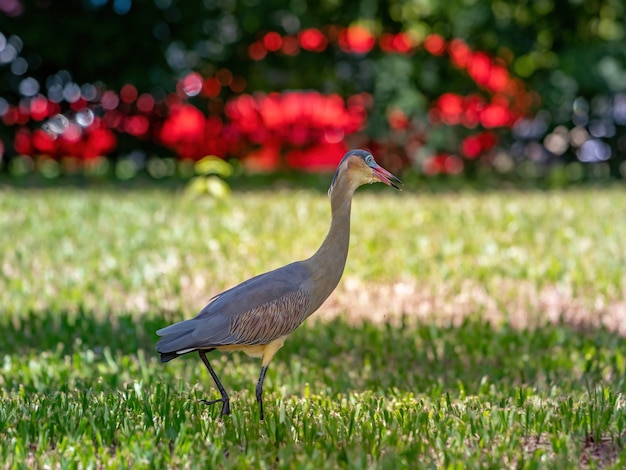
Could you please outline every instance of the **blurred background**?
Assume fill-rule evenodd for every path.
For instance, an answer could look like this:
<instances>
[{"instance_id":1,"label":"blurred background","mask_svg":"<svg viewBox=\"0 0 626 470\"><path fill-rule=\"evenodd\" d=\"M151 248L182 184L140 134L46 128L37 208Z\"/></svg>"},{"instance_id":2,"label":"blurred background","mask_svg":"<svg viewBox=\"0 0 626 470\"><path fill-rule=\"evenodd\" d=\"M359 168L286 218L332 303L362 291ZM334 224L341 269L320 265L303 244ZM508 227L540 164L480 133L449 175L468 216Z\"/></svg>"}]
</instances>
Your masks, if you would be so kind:
<instances>
[{"instance_id":1,"label":"blurred background","mask_svg":"<svg viewBox=\"0 0 626 470\"><path fill-rule=\"evenodd\" d=\"M580 182L624 179L626 175L626 11L623 0L347 0L198 0L0 0L0 174L3 179L112 178L117 179L186 180L199 173L281 173L331 172L348 147L369 147L388 170L425 179L449 181L509 182L557 187ZM220 167L222 159L233 166Z\"/></svg>"}]
</instances>

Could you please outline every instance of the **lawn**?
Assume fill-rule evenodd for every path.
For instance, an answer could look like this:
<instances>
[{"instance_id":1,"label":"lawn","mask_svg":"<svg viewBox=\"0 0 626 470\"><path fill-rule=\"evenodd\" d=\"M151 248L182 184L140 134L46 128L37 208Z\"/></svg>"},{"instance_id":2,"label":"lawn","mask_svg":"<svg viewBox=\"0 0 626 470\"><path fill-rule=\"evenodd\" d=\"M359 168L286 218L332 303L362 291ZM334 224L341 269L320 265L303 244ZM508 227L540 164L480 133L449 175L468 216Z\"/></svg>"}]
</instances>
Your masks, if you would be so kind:
<instances>
[{"instance_id":1,"label":"lawn","mask_svg":"<svg viewBox=\"0 0 626 470\"><path fill-rule=\"evenodd\" d=\"M161 365L154 349L157 328L194 315L212 295L253 275L313 254L329 227L328 198L321 192L301 190L241 191L226 200L190 199L175 191L84 189L0 190L0 368L0 468L568 468L625 468L626 462L626 201L622 187L554 192L430 193L369 188L358 191L354 204L350 253L343 281L331 299L289 339L272 362L265 384L266 421L259 423L254 388L261 363L240 354L209 355L231 397L232 416L219 420L219 407L206 407L199 399L218 397L212 381L195 354Z\"/></svg>"}]
</instances>

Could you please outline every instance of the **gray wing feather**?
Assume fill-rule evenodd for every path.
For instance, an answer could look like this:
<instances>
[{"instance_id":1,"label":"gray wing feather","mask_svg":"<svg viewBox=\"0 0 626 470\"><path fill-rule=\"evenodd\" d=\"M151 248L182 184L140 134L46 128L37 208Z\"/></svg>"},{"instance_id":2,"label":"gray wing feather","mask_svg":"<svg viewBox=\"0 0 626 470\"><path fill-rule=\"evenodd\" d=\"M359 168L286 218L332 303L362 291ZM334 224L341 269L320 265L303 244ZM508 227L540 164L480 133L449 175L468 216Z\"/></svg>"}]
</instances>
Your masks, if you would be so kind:
<instances>
[{"instance_id":1,"label":"gray wing feather","mask_svg":"<svg viewBox=\"0 0 626 470\"><path fill-rule=\"evenodd\" d=\"M178 351L192 348L207 348L232 344L265 344L292 331L305 320L310 302L307 288L309 276L307 268L303 264L296 262L276 270L257 276L214 297L198 314L195 318L177 323L157 331L162 338L157 344L157 351L162 352Z\"/></svg>"}]
</instances>

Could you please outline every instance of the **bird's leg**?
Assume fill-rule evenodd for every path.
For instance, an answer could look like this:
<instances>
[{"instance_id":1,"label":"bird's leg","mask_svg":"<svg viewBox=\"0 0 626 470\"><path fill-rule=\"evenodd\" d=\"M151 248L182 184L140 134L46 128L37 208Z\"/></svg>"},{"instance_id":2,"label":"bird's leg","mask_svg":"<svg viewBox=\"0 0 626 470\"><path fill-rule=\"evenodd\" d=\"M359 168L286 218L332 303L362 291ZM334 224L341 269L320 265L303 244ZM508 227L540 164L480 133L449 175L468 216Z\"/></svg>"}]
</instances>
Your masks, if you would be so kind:
<instances>
[{"instance_id":1,"label":"bird's leg","mask_svg":"<svg viewBox=\"0 0 626 470\"><path fill-rule=\"evenodd\" d=\"M261 371L256 387L256 399L259 405L260 409L260 421L264 421L264 414L262 397L263 393L263 384L268 367L267 365L262 367Z\"/></svg>"},{"instance_id":2,"label":"bird's leg","mask_svg":"<svg viewBox=\"0 0 626 470\"><path fill-rule=\"evenodd\" d=\"M229 415L230 413L229 397L224 388L210 364L206 356L206 351L200 349L199 355L204 364L208 370L213 379L215 383L217 388L221 395L221 399L211 400L200 400L207 405L211 405L220 402L222 403L222 407L221 411L220 416Z\"/></svg>"}]
</instances>

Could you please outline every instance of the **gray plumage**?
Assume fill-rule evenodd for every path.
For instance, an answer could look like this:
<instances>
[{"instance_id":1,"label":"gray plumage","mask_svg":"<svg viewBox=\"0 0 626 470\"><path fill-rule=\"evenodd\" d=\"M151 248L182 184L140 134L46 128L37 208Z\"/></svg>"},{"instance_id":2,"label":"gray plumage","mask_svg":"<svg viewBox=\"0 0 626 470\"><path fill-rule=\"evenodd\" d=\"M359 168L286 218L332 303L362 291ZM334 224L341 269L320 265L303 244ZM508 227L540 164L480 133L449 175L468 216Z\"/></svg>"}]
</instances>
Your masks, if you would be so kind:
<instances>
[{"instance_id":1,"label":"gray plumage","mask_svg":"<svg viewBox=\"0 0 626 470\"><path fill-rule=\"evenodd\" d=\"M309 316L317 310L333 291L341 278L347 258L349 243L351 202L354 191L363 184L379 181L399 189L400 181L377 164L370 153L363 150L354 150L347 153L339 164L329 190L332 214L331 227L323 243L314 255L309 258L254 277L213 297L195 318L177 323L157 331L158 335L162 337L157 344L162 363L197 350L221 394L221 399L204 402L210 404L222 402L222 415L230 413L229 398L206 357L206 353L215 349L226 351L244 351L250 355L262 357L262 368L255 394L260 407L260 419L263 420L262 385L269 362L288 336Z\"/></svg>"},{"instance_id":2,"label":"gray plumage","mask_svg":"<svg viewBox=\"0 0 626 470\"><path fill-rule=\"evenodd\" d=\"M279 337L290 333L301 324L308 315L307 308L310 303L308 283L310 278L310 274L303 262L296 262L276 270L256 276L212 298L195 318L177 323L157 331L157 334L164 337L157 343L157 350L161 352L172 352L194 348L217 348L221 346L237 344L246 345L266 344Z\"/></svg>"}]
</instances>

